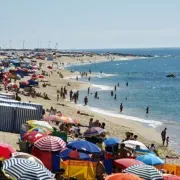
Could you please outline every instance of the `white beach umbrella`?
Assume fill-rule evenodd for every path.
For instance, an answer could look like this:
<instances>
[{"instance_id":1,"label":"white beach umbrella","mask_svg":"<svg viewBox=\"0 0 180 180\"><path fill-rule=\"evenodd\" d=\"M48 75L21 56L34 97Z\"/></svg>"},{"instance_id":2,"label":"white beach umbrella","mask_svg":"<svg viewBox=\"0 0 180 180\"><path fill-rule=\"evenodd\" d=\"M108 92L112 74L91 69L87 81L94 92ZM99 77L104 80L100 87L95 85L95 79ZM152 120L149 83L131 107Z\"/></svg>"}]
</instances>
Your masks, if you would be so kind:
<instances>
[{"instance_id":1,"label":"white beach umbrella","mask_svg":"<svg viewBox=\"0 0 180 180\"><path fill-rule=\"evenodd\" d=\"M139 148L143 150L148 150L148 148L142 143L138 141L133 140L130 140L122 142L124 143L126 147L134 149L136 149L137 146L141 147Z\"/></svg>"}]
</instances>

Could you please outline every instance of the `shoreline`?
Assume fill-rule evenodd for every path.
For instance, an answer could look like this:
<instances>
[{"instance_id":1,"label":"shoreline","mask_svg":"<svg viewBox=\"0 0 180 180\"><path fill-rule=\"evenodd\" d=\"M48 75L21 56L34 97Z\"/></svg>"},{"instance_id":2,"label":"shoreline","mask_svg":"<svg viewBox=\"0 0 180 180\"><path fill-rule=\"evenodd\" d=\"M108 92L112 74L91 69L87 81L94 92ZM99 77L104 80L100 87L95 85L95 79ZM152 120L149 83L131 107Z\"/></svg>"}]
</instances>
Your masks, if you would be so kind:
<instances>
[{"instance_id":1,"label":"shoreline","mask_svg":"<svg viewBox=\"0 0 180 180\"><path fill-rule=\"evenodd\" d=\"M62 112L63 115L71 117L75 119L79 120L80 124L87 125L91 116L95 120L99 120L101 123L105 121L106 125L105 128L107 132L109 132L111 137L118 137L122 140L125 136L125 132L130 131L138 135L138 140L144 143L148 146L153 143L159 148L161 152L161 156L164 157L169 154L174 155L178 155L174 151L165 147L161 147L161 135L152 128L145 127L139 122L132 121L127 119L100 114L101 113L91 111L88 108L81 105L75 104L67 100L59 99L61 100L57 101L57 90L61 88L62 86L66 86L68 91L75 89L78 90L86 89L90 86L92 86L92 84L84 82L76 81L69 79L65 79L72 76L79 75L79 72L72 73L66 69L57 69L48 69L47 66L52 65L53 62L64 63L64 67L70 63L75 64L79 62L76 58L68 57L62 57L56 59L53 61L47 61L37 60L37 63L41 62L43 63L42 70L44 70L50 74L50 76L44 78L52 85L45 88L42 87L42 82L39 83L39 88L36 88L36 92L47 93L51 100L46 100L42 98L34 98L27 96L20 95L22 101L30 101L36 103L41 103L45 109L49 109L51 106L58 110ZM96 60L95 63L100 62L107 62L106 57L101 56L99 61L97 56L86 59L84 56L81 60L85 62L92 61ZM57 72L61 72L63 74L63 78L59 77ZM88 115L83 115L77 114L77 111L87 114ZM116 57L117 61L121 61L121 57ZM72 85L67 87L68 82ZM128 60L128 58L123 58L124 60ZM4 131L3 134L7 134ZM53 72L52 75L51 71Z\"/></svg>"}]
</instances>

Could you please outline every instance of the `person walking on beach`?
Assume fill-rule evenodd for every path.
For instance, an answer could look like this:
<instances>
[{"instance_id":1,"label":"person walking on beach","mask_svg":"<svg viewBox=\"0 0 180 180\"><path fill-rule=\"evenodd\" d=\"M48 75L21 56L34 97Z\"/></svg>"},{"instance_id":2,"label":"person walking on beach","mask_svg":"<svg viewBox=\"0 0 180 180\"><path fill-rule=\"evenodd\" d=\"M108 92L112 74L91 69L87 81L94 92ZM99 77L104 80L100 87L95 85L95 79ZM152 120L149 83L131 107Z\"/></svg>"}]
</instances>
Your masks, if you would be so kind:
<instances>
[{"instance_id":1,"label":"person walking on beach","mask_svg":"<svg viewBox=\"0 0 180 180\"><path fill-rule=\"evenodd\" d=\"M88 87L88 96L90 92L90 87Z\"/></svg>"},{"instance_id":2,"label":"person walking on beach","mask_svg":"<svg viewBox=\"0 0 180 180\"><path fill-rule=\"evenodd\" d=\"M123 104L121 102L120 107L120 112L124 111L123 110Z\"/></svg>"},{"instance_id":3,"label":"person walking on beach","mask_svg":"<svg viewBox=\"0 0 180 180\"><path fill-rule=\"evenodd\" d=\"M72 99L73 95L73 91L71 90L69 94L70 96L70 101L72 101L73 97Z\"/></svg>"},{"instance_id":4,"label":"person walking on beach","mask_svg":"<svg viewBox=\"0 0 180 180\"><path fill-rule=\"evenodd\" d=\"M94 98L97 99L98 97L98 92L96 90Z\"/></svg>"},{"instance_id":5,"label":"person walking on beach","mask_svg":"<svg viewBox=\"0 0 180 180\"><path fill-rule=\"evenodd\" d=\"M146 110L146 114L149 114L149 107L147 107Z\"/></svg>"},{"instance_id":6,"label":"person walking on beach","mask_svg":"<svg viewBox=\"0 0 180 180\"><path fill-rule=\"evenodd\" d=\"M114 91L116 91L116 85L114 88Z\"/></svg>"},{"instance_id":7,"label":"person walking on beach","mask_svg":"<svg viewBox=\"0 0 180 180\"><path fill-rule=\"evenodd\" d=\"M113 98L114 93L115 92L111 91L111 95Z\"/></svg>"},{"instance_id":8,"label":"person walking on beach","mask_svg":"<svg viewBox=\"0 0 180 180\"><path fill-rule=\"evenodd\" d=\"M116 95L115 93L114 100L116 100Z\"/></svg>"},{"instance_id":9,"label":"person walking on beach","mask_svg":"<svg viewBox=\"0 0 180 180\"><path fill-rule=\"evenodd\" d=\"M59 97L60 97L58 92L57 95L57 101L59 101Z\"/></svg>"},{"instance_id":10,"label":"person walking on beach","mask_svg":"<svg viewBox=\"0 0 180 180\"><path fill-rule=\"evenodd\" d=\"M73 97L75 105L76 103L77 105L77 93L74 93Z\"/></svg>"},{"instance_id":11,"label":"person walking on beach","mask_svg":"<svg viewBox=\"0 0 180 180\"><path fill-rule=\"evenodd\" d=\"M91 78L89 76L88 80L89 82Z\"/></svg>"},{"instance_id":12,"label":"person walking on beach","mask_svg":"<svg viewBox=\"0 0 180 180\"><path fill-rule=\"evenodd\" d=\"M76 78L76 81L78 81L78 75Z\"/></svg>"},{"instance_id":13,"label":"person walking on beach","mask_svg":"<svg viewBox=\"0 0 180 180\"><path fill-rule=\"evenodd\" d=\"M169 142L169 137L167 137L166 140L166 145L168 148Z\"/></svg>"},{"instance_id":14,"label":"person walking on beach","mask_svg":"<svg viewBox=\"0 0 180 180\"><path fill-rule=\"evenodd\" d=\"M126 82L126 87L128 87L128 82Z\"/></svg>"},{"instance_id":15,"label":"person walking on beach","mask_svg":"<svg viewBox=\"0 0 180 180\"><path fill-rule=\"evenodd\" d=\"M118 82L117 86L119 87L120 85Z\"/></svg>"},{"instance_id":16,"label":"person walking on beach","mask_svg":"<svg viewBox=\"0 0 180 180\"><path fill-rule=\"evenodd\" d=\"M77 91L76 93L77 101L79 98L79 91Z\"/></svg>"},{"instance_id":17,"label":"person walking on beach","mask_svg":"<svg viewBox=\"0 0 180 180\"><path fill-rule=\"evenodd\" d=\"M164 146L166 138L166 132L167 128L165 128L161 133L162 140L163 146Z\"/></svg>"},{"instance_id":18,"label":"person walking on beach","mask_svg":"<svg viewBox=\"0 0 180 180\"><path fill-rule=\"evenodd\" d=\"M87 105L88 101L88 99L86 95L84 99L85 107Z\"/></svg>"}]
</instances>

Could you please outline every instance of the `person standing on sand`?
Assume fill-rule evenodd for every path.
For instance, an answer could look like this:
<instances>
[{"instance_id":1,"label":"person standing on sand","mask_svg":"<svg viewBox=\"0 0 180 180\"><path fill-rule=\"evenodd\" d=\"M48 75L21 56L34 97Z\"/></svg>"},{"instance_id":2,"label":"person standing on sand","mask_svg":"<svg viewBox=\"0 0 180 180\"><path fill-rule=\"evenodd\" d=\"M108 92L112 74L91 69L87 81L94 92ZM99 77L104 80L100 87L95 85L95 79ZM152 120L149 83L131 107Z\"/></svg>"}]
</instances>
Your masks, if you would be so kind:
<instances>
[{"instance_id":1,"label":"person standing on sand","mask_svg":"<svg viewBox=\"0 0 180 180\"><path fill-rule=\"evenodd\" d=\"M114 88L114 91L116 91L116 85Z\"/></svg>"},{"instance_id":2,"label":"person standing on sand","mask_svg":"<svg viewBox=\"0 0 180 180\"><path fill-rule=\"evenodd\" d=\"M167 137L166 140L166 145L168 148L169 142L169 137Z\"/></svg>"},{"instance_id":3,"label":"person standing on sand","mask_svg":"<svg viewBox=\"0 0 180 180\"><path fill-rule=\"evenodd\" d=\"M115 93L114 100L116 100L116 95Z\"/></svg>"},{"instance_id":4,"label":"person standing on sand","mask_svg":"<svg viewBox=\"0 0 180 180\"><path fill-rule=\"evenodd\" d=\"M90 92L90 87L88 87L88 96Z\"/></svg>"},{"instance_id":5,"label":"person standing on sand","mask_svg":"<svg viewBox=\"0 0 180 180\"><path fill-rule=\"evenodd\" d=\"M149 114L149 107L147 107L146 110L146 114Z\"/></svg>"},{"instance_id":6,"label":"person standing on sand","mask_svg":"<svg viewBox=\"0 0 180 180\"><path fill-rule=\"evenodd\" d=\"M74 93L73 97L75 105L77 102L77 93Z\"/></svg>"},{"instance_id":7,"label":"person standing on sand","mask_svg":"<svg viewBox=\"0 0 180 180\"><path fill-rule=\"evenodd\" d=\"M86 95L84 99L85 107L87 105L88 101L88 99Z\"/></svg>"},{"instance_id":8,"label":"person standing on sand","mask_svg":"<svg viewBox=\"0 0 180 180\"><path fill-rule=\"evenodd\" d=\"M128 87L128 82L126 82L126 87Z\"/></svg>"},{"instance_id":9,"label":"person standing on sand","mask_svg":"<svg viewBox=\"0 0 180 180\"><path fill-rule=\"evenodd\" d=\"M76 93L77 101L79 98L79 91L77 91Z\"/></svg>"},{"instance_id":10,"label":"person standing on sand","mask_svg":"<svg viewBox=\"0 0 180 180\"><path fill-rule=\"evenodd\" d=\"M111 91L111 95L113 98L114 93L115 92Z\"/></svg>"},{"instance_id":11,"label":"person standing on sand","mask_svg":"<svg viewBox=\"0 0 180 180\"><path fill-rule=\"evenodd\" d=\"M161 133L162 141L163 145L163 147L166 139L166 132L167 128L165 128Z\"/></svg>"},{"instance_id":12,"label":"person standing on sand","mask_svg":"<svg viewBox=\"0 0 180 180\"><path fill-rule=\"evenodd\" d=\"M89 82L91 78L89 76L88 80Z\"/></svg>"},{"instance_id":13,"label":"person standing on sand","mask_svg":"<svg viewBox=\"0 0 180 180\"><path fill-rule=\"evenodd\" d=\"M118 82L117 86L119 87L120 85Z\"/></svg>"},{"instance_id":14,"label":"person standing on sand","mask_svg":"<svg viewBox=\"0 0 180 180\"><path fill-rule=\"evenodd\" d=\"M57 101L59 101L59 93L57 93Z\"/></svg>"},{"instance_id":15,"label":"person standing on sand","mask_svg":"<svg viewBox=\"0 0 180 180\"><path fill-rule=\"evenodd\" d=\"M97 99L98 97L98 92L96 90L94 98Z\"/></svg>"},{"instance_id":16,"label":"person standing on sand","mask_svg":"<svg viewBox=\"0 0 180 180\"><path fill-rule=\"evenodd\" d=\"M73 91L71 90L69 94L70 96L70 101L72 101L73 97L72 99L73 95Z\"/></svg>"},{"instance_id":17,"label":"person standing on sand","mask_svg":"<svg viewBox=\"0 0 180 180\"><path fill-rule=\"evenodd\" d=\"M120 107L120 112L124 111L123 110L123 104L121 102Z\"/></svg>"}]
</instances>

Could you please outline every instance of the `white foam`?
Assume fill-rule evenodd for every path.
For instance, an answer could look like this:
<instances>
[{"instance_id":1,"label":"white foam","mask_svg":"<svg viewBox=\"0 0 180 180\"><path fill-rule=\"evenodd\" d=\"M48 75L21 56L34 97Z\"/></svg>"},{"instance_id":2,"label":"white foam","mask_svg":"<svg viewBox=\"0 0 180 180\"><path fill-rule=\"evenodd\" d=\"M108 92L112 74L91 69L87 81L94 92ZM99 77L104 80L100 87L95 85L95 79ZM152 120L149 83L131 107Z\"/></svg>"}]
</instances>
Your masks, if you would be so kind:
<instances>
[{"instance_id":1,"label":"white foam","mask_svg":"<svg viewBox=\"0 0 180 180\"><path fill-rule=\"evenodd\" d=\"M162 125L163 123L159 121L151 120L147 120L140 118L126 115L120 114L113 112L105 110L104 110L97 108L87 106L88 109L94 112L95 112L106 115L113 117L125 119L133 121L135 121L147 124L152 127L155 128Z\"/></svg>"},{"instance_id":2,"label":"white foam","mask_svg":"<svg viewBox=\"0 0 180 180\"><path fill-rule=\"evenodd\" d=\"M101 85L92 84L92 87L97 88L100 90L104 91L113 90L113 87L109 86Z\"/></svg>"},{"instance_id":3,"label":"white foam","mask_svg":"<svg viewBox=\"0 0 180 180\"><path fill-rule=\"evenodd\" d=\"M99 73L94 73L94 75L93 73L94 77L98 78L111 77L116 76L118 74L113 74Z\"/></svg>"}]
</instances>

